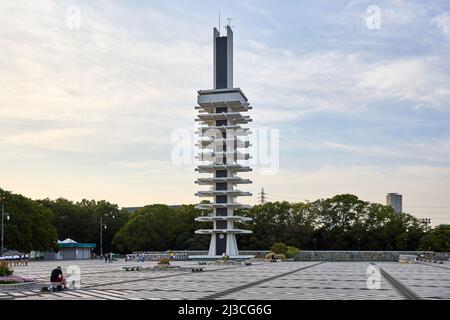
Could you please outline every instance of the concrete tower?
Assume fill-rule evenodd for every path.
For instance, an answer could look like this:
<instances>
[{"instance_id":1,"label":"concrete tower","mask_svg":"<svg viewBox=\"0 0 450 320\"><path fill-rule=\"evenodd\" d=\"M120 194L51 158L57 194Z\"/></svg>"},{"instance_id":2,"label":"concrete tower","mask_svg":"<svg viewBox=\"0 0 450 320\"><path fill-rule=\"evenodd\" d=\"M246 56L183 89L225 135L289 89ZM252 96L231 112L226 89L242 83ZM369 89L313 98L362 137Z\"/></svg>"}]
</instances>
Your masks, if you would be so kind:
<instances>
[{"instance_id":1,"label":"concrete tower","mask_svg":"<svg viewBox=\"0 0 450 320\"><path fill-rule=\"evenodd\" d=\"M197 208L210 211L207 216L197 218L196 221L213 223L213 229L199 230L195 233L211 236L208 258L219 258L224 254L236 259L244 259L249 257L240 256L236 240L236 234L250 234L251 231L238 229L234 226L236 222L250 221L252 219L235 215L235 209L250 208L250 206L238 203L237 198L243 196L251 196L251 193L236 189L237 185L253 183L249 180L241 178L236 174L252 171L250 167L242 165L239 161L251 159L245 151L250 145L246 138L250 130L241 126L247 124L252 121L249 116L242 115L252 109L247 98L240 88L233 88L233 30L227 25L227 36L222 37L218 30L214 27L214 89L198 91L198 105L199 115L197 121L201 123L197 134L201 137L197 145L202 150L197 158L202 164L195 170L208 176L197 179L196 183L202 186L210 186L209 190L196 192L197 197L213 198L207 203L198 204Z\"/></svg>"}]
</instances>

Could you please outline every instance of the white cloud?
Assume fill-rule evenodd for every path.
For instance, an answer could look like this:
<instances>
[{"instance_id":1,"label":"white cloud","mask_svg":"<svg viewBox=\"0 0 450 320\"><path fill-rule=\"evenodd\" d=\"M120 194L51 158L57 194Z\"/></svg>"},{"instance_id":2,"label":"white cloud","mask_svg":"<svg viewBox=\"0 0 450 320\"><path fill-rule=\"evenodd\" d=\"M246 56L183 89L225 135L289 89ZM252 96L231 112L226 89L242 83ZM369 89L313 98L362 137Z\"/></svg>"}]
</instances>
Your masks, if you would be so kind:
<instances>
[{"instance_id":1,"label":"white cloud","mask_svg":"<svg viewBox=\"0 0 450 320\"><path fill-rule=\"evenodd\" d=\"M366 144L362 145L348 144L328 141L320 144L320 148L324 149L329 148L349 153L355 155L362 156L365 158L371 158L389 160L387 159L412 160L418 160L424 163L443 163L450 164L450 139L430 139L426 142L406 143L397 143L386 145L374 145Z\"/></svg>"},{"instance_id":2,"label":"white cloud","mask_svg":"<svg viewBox=\"0 0 450 320\"><path fill-rule=\"evenodd\" d=\"M2 152L0 170L2 181L16 191L39 197L55 194L72 198L87 197L106 198L126 205L144 204L155 199L173 204L173 186L183 186L175 202L193 202L195 173L188 167L175 167L159 159L170 158L170 136L173 130L193 126L196 90L210 88L212 81L212 57L211 32L191 13L188 20L158 10L147 3L147 11L111 1L81 2L82 23L79 31L66 28L66 9L73 1L18 1L0 2L0 127ZM404 101L407 105L447 110L450 99L450 81L447 67L440 56L392 57L375 61L360 53L347 53L331 49L299 53L293 49L277 48L254 39L245 39L246 45L235 49L236 85L241 86L254 106L252 113L256 126L283 127L312 113L330 112L371 114L367 103L377 103L382 107L386 101ZM306 190L311 197L347 190L356 191L358 175L374 179L374 192L385 194L381 168L375 176L369 168L353 170L329 167L318 172L295 174L281 172L279 176L260 179L274 188ZM48 150L87 153L105 163L101 168L86 168L54 174L52 164L38 161ZM398 156L389 149L370 149L335 142L327 146L362 154L366 152L381 153L385 156ZM434 147L426 144L415 147L439 159L445 159L448 141ZM15 157L19 163L31 163L36 172L23 172L11 165ZM446 32L446 15L435 19L436 26ZM259 9L258 14L270 19L271 12ZM335 187L328 186L327 175L335 179ZM124 194L122 185L131 185L130 190ZM168 155L163 155L158 147L165 147ZM405 23L413 19L409 16L398 22ZM129 155L129 146L135 147ZM64 180L71 182L69 188Z\"/></svg>"},{"instance_id":3,"label":"white cloud","mask_svg":"<svg viewBox=\"0 0 450 320\"><path fill-rule=\"evenodd\" d=\"M372 100L380 100L382 99L394 101L400 100L407 101L414 107L424 107L449 110L448 100L450 102L450 75L442 69L442 60L435 57L426 57L424 58L416 58L388 61L383 61L372 65L366 70L360 74L360 79L357 83L357 88L366 92L367 99Z\"/></svg>"},{"instance_id":4,"label":"white cloud","mask_svg":"<svg viewBox=\"0 0 450 320\"><path fill-rule=\"evenodd\" d=\"M450 42L450 12L445 12L435 17L431 20L434 26L439 29L443 36Z\"/></svg>"},{"instance_id":5,"label":"white cloud","mask_svg":"<svg viewBox=\"0 0 450 320\"><path fill-rule=\"evenodd\" d=\"M72 152L84 152L89 150L84 142L96 134L95 130L86 128L66 128L64 129L49 129L45 130L24 132L19 134L5 137L0 139L2 146L7 147L38 147L53 150Z\"/></svg>"}]
</instances>

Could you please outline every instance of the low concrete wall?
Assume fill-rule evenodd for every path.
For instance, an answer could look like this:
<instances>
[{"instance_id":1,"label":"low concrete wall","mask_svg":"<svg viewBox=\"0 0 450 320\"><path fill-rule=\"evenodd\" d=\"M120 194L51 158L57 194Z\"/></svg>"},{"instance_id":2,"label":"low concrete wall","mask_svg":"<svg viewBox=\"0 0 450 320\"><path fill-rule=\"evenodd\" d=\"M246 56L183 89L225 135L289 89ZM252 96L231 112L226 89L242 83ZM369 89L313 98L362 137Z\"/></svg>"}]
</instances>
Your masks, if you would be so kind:
<instances>
[{"instance_id":1,"label":"low concrete wall","mask_svg":"<svg viewBox=\"0 0 450 320\"><path fill-rule=\"evenodd\" d=\"M422 251L301 251L299 255L294 259L297 261L398 261L400 254L405 255L417 255L421 254L432 255L432 252Z\"/></svg>"},{"instance_id":2,"label":"low concrete wall","mask_svg":"<svg viewBox=\"0 0 450 320\"><path fill-rule=\"evenodd\" d=\"M444 261L450 261L450 253L446 252L434 252L431 260Z\"/></svg>"},{"instance_id":3,"label":"low concrete wall","mask_svg":"<svg viewBox=\"0 0 450 320\"><path fill-rule=\"evenodd\" d=\"M429 251L301 251L299 255L294 259L297 261L399 261L399 254L408 255L415 255L424 254L426 259L442 261L447 261L450 257L450 253L437 253ZM258 257L263 257L271 251L268 250L239 250L240 255L252 255ZM174 251L182 255L194 256L203 255L207 255L208 251L193 250L191 251ZM161 252L145 252L149 255L156 254L166 254Z\"/></svg>"},{"instance_id":4,"label":"low concrete wall","mask_svg":"<svg viewBox=\"0 0 450 320\"><path fill-rule=\"evenodd\" d=\"M208 250L187 250L185 251L173 251L176 257L175 260L181 260L186 259L190 256L197 256L208 255ZM245 256L250 255L259 257L263 257L271 251L269 250L239 250L239 255ZM162 257L167 257L169 256L167 252L148 251L144 253L147 260L158 260ZM136 252L127 255L134 261L138 255L142 255L142 252Z\"/></svg>"}]
</instances>

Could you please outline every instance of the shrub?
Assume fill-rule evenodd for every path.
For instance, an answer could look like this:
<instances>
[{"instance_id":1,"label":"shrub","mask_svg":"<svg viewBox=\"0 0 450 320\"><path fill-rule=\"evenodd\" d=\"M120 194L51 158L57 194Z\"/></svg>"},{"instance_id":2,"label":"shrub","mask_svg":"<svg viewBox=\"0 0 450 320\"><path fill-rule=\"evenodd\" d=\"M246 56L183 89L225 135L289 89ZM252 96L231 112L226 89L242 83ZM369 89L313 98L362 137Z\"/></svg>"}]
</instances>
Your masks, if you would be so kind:
<instances>
[{"instance_id":1,"label":"shrub","mask_svg":"<svg viewBox=\"0 0 450 320\"><path fill-rule=\"evenodd\" d=\"M170 259L168 258L161 258L158 264L165 265L170 265Z\"/></svg>"},{"instance_id":2,"label":"shrub","mask_svg":"<svg viewBox=\"0 0 450 320\"><path fill-rule=\"evenodd\" d=\"M276 254L286 254L287 250L287 248L286 244L282 243L276 243L271 247L271 251Z\"/></svg>"},{"instance_id":3,"label":"shrub","mask_svg":"<svg viewBox=\"0 0 450 320\"><path fill-rule=\"evenodd\" d=\"M286 255L284 254L277 254L276 258L277 256L277 259L284 261L282 260L286 260Z\"/></svg>"},{"instance_id":4,"label":"shrub","mask_svg":"<svg viewBox=\"0 0 450 320\"><path fill-rule=\"evenodd\" d=\"M287 247L286 256L289 258L293 258L299 255L300 251L301 250L294 246L289 246Z\"/></svg>"},{"instance_id":5,"label":"shrub","mask_svg":"<svg viewBox=\"0 0 450 320\"><path fill-rule=\"evenodd\" d=\"M265 256L266 260L271 260L274 255L275 257L275 259L285 260L286 258L287 257L283 254L277 254L273 252L270 253Z\"/></svg>"},{"instance_id":6,"label":"shrub","mask_svg":"<svg viewBox=\"0 0 450 320\"><path fill-rule=\"evenodd\" d=\"M13 270L10 269L8 263L4 261L0 261L0 277L7 277L12 275L13 274Z\"/></svg>"}]
</instances>

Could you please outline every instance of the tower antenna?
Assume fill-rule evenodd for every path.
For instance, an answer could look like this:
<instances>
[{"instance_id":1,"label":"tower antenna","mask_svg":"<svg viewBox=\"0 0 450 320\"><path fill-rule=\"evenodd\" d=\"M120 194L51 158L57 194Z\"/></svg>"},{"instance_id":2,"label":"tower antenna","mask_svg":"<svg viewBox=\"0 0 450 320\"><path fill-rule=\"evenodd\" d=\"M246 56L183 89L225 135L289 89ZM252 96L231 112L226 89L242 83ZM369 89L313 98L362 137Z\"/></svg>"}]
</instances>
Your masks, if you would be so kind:
<instances>
[{"instance_id":1,"label":"tower antenna","mask_svg":"<svg viewBox=\"0 0 450 320\"><path fill-rule=\"evenodd\" d=\"M226 28L227 28L228 25L231 29L232 28L231 23L232 20L236 20L233 18L228 18L230 17L227 18L228 22L227 26L223 27Z\"/></svg>"},{"instance_id":2,"label":"tower antenna","mask_svg":"<svg viewBox=\"0 0 450 320\"><path fill-rule=\"evenodd\" d=\"M221 12L219 9L219 23L218 28L220 33L221 25Z\"/></svg>"}]
</instances>

